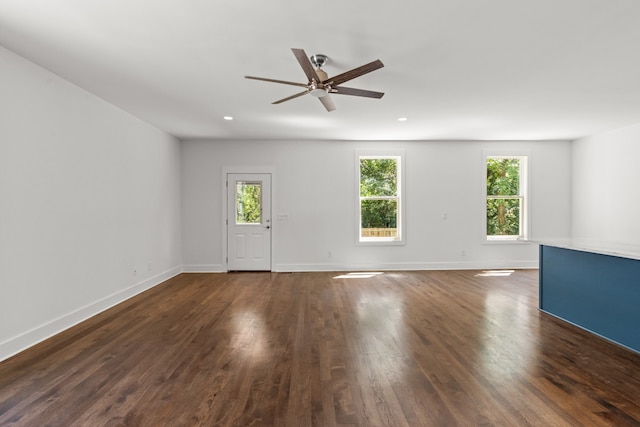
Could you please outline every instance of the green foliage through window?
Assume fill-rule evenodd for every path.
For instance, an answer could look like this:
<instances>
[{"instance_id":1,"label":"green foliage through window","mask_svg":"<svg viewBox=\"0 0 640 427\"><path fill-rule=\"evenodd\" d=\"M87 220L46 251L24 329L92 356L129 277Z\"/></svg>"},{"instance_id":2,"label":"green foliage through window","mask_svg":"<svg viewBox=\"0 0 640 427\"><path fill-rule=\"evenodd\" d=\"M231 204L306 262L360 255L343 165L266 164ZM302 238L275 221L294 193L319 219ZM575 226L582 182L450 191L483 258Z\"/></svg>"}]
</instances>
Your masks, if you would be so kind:
<instances>
[{"instance_id":1,"label":"green foliage through window","mask_svg":"<svg viewBox=\"0 0 640 427\"><path fill-rule=\"evenodd\" d=\"M520 199L487 199L487 234L491 236L503 235L510 236L520 236Z\"/></svg>"},{"instance_id":2,"label":"green foliage through window","mask_svg":"<svg viewBox=\"0 0 640 427\"><path fill-rule=\"evenodd\" d=\"M521 168L520 158L488 157L486 164L487 180L486 223L488 236L522 236L522 200L520 184Z\"/></svg>"},{"instance_id":3,"label":"green foliage through window","mask_svg":"<svg viewBox=\"0 0 640 427\"><path fill-rule=\"evenodd\" d=\"M360 160L360 194L362 197L377 196L397 196L397 161L394 159L369 159L365 158Z\"/></svg>"},{"instance_id":4,"label":"green foliage through window","mask_svg":"<svg viewBox=\"0 0 640 427\"><path fill-rule=\"evenodd\" d=\"M253 182L236 182L236 224L260 224L262 220L261 217L261 184Z\"/></svg>"},{"instance_id":5,"label":"green foliage through window","mask_svg":"<svg viewBox=\"0 0 640 427\"><path fill-rule=\"evenodd\" d=\"M360 206L361 238L398 238L398 218L399 206L398 183L398 168L399 158L360 158Z\"/></svg>"},{"instance_id":6,"label":"green foliage through window","mask_svg":"<svg viewBox=\"0 0 640 427\"><path fill-rule=\"evenodd\" d=\"M362 200L361 205L362 228L397 228L397 200Z\"/></svg>"}]
</instances>

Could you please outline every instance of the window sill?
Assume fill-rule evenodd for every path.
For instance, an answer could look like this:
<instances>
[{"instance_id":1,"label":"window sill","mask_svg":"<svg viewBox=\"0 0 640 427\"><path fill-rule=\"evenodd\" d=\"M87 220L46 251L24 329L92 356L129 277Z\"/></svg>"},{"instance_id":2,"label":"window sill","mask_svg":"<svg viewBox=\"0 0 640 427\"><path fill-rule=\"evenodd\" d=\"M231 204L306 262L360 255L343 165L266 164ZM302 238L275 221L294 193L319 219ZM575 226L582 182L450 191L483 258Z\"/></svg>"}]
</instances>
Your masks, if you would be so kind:
<instances>
[{"instance_id":1,"label":"window sill","mask_svg":"<svg viewBox=\"0 0 640 427\"><path fill-rule=\"evenodd\" d=\"M521 245L530 244L531 242L525 238L519 237L513 238L485 238L483 244L494 245L494 244L501 245Z\"/></svg>"},{"instance_id":2,"label":"window sill","mask_svg":"<svg viewBox=\"0 0 640 427\"><path fill-rule=\"evenodd\" d=\"M403 246L407 243L401 240L359 240L355 242L357 246Z\"/></svg>"}]
</instances>

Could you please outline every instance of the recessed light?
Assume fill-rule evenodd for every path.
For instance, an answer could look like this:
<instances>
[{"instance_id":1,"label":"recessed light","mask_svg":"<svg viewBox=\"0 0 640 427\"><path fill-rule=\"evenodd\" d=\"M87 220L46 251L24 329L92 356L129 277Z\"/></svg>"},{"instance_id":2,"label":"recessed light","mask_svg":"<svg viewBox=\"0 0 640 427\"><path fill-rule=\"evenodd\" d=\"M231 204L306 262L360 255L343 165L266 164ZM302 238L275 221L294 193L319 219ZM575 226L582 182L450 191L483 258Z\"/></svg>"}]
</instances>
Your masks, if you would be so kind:
<instances>
[{"instance_id":1,"label":"recessed light","mask_svg":"<svg viewBox=\"0 0 640 427\"><path fill-rule=\"evenodd\" d=\"M401 117L397 119L397 120L402 122L407 121L407 117Z\"/></svg>"},{"instance_id":2,"label":"recessed light","mask_svg":"<svg viewBox=\"0 0 640 427\"><path fill-rule=\"evenodd\" d=\"M224 116L224 118L223 116L224 120L230 121L234 119L232 116Z\"/></svg>"}]
</instances>

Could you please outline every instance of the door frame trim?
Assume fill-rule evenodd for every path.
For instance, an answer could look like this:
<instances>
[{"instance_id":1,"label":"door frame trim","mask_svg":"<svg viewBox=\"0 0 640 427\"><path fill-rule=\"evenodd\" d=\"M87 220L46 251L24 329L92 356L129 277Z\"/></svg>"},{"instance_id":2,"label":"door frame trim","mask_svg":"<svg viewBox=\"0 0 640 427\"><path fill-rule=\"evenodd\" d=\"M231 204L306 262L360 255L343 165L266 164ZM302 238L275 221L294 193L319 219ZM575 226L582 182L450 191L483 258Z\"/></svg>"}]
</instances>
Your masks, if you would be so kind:
<instances>
[{"instance_id":1,"label":"door frame trim","mask_svg":"<svg viewBox=\"0 0 640 427\"><path fill-rule=\"evenodd\" d=\"M227 178L228 174L271 174L271 224L270 271L273 271L275 255L276 228L273 220L276 209L276 184L275 167L266 165L260 165L258 166L223 166L221 172L221 228L222 232L221 245L221 252L222 256L221 263L224 269L223 272L229 272L228 261L228 238L227 215L228 211L227 194Z\"/></svg>"}]
</instances>

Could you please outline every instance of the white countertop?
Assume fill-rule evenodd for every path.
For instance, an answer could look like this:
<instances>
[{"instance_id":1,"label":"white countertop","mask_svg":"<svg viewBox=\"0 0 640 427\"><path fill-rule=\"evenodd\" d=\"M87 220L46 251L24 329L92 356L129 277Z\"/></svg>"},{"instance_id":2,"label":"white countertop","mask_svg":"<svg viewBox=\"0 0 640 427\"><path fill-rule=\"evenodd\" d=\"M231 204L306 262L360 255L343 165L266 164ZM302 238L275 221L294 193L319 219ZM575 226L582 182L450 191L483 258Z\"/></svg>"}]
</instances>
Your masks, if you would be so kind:
<instances>
[{"instance_id":1,"label":"white countertop","mask_svg":"<svg viewBox=\"0 0 640 427\"><path fill-rule=\"evenodd\" d=\"M564 238L543 238L539 239L528 239L527 241L531 243L561 248L594 253L621 257L640 260L640 244L629 244L625 243L600 241L592 239Z\"/></svg>"}]
</instances>

